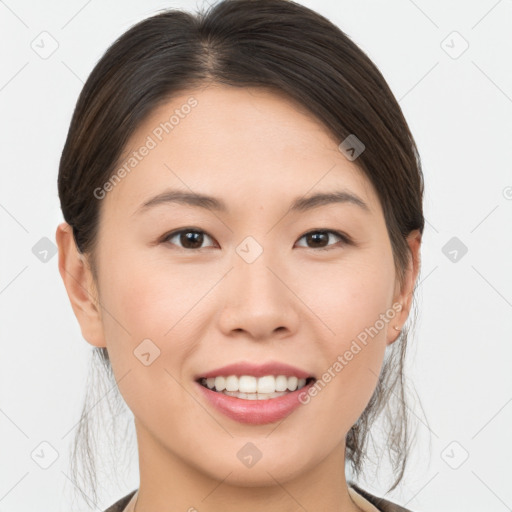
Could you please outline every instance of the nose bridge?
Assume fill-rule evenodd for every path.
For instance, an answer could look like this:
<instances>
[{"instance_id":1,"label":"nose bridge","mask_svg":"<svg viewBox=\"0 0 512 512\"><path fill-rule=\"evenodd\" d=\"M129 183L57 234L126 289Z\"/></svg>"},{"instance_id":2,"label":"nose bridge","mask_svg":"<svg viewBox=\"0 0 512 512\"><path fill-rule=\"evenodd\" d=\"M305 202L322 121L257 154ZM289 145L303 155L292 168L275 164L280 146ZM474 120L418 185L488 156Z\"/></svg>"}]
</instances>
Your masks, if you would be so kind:
<instances>
[{"instance_id":1,"label":"nose bridge","mask_svg":"<svg viewBox=\"0 0 512 512\"><path fill-rule=\"evenodd\" d=\"M267 246L266 248L252 237L247 237L237 248L233 264L236 283L237 291L247 305L252 299L258 303L276 301L281 302L285 300L283 283L275 276L280 273L277 255Z\"/></svg>"},{"instance_id":2,"label":"nose bridge","mask_svg":"<svg viewBox=\"0 0 512 512\"><path fill-rule=\"evenodd\" d=\"M277 252L267 250L253 238L247 237L236 249L236 253L233 257L233 263L227 284L228 288L224 311L221 316L222 327L225 331L242 330L257 338L269 336L276 330L280 328L294 329L294 308L291 302L293 298L291 293L283 283L286 279L280 276L283 266L279 264Z\"/></svg>"}]
</instances>

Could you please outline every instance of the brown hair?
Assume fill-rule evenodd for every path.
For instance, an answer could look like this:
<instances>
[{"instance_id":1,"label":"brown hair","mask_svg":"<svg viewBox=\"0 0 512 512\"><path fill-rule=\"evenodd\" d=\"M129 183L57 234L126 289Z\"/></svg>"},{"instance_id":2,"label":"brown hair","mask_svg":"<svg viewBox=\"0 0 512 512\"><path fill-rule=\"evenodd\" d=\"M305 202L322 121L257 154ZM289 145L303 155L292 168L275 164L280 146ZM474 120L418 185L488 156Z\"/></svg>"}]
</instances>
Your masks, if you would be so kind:
<instances>
[{"instance_id":1,"label":"brown hair","mask_svg":"<svg viewBox=\"0 0 512 512\"><path fill-rule=\"evenodd\" d=\"M423 232L423 178L418 151L400 107L382 75L366 54L337 27L323 16L291 0L223 0L196 15L177 10L167 10L137 23L114 42L93 69L78 99L60 161L58 188L64 220L72 226L77 249L89 256L94 274L94 257L101 203L92 192L109 180L131 134L155 108L179 93L207 83L217 83L240 87L263 87L283 93L308 109L341 142L352 134L365 144L365 151L354 161L374 186L382 206L393 252L395 267L401 283L410 258L406 236L415 229ZM407 458L409 436L403 372L408 330L406 326L396 342L388 348L379 381L367 407L346 438L346 456L357 476L361 473L372 423L385 411L388 422L387 450L396 476L390 491L402 480ZM86 423L94 386L89 386L75 441L75 454L85 454L92 492L95 496L94 457L89 448L91 430ZM94 356L106 369L111 383L115 384L106 348L94 348Z\"/></svg>"}]
</instances>

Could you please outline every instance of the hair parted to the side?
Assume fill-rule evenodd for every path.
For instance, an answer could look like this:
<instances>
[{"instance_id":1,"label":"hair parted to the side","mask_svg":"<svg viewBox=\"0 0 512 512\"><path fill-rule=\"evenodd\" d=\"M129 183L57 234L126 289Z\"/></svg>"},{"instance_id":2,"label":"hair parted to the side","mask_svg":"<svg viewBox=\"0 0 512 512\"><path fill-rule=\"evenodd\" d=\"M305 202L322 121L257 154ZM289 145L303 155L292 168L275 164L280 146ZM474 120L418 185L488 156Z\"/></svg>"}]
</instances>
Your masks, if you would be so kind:
<instances>
[{"instance_id":1,"label":"hair parted to the side","mask_svg":"<svg viewBox=\"0 0 512 512\"><path fill-rule=\"evenodd\" d=\"M400 107L382 75L366 54L335 25L319 14L290 0L224 0L194 14L179 10L167 10L137 23L112 44L90 74L78 99L60 161L58 188L64 219L72 228L78 250L87 255L95 278L97 263L94 259L101 202L92 192L107 182L115 170L129 137L154 109L184 91L210 83L217 83L240 87L262 87L283 93L309 111L341 142L352 133L365 144L365 150L354 162L374 186L382 206L392 248L397 275L402 283L411 255L406 237L413 230L423 231L423 178L418 151ZM404 475L410 438L403 371L409 327L404 326L398 340L388 347L377 387L365 410L346 437L346 457L357 477L361 474L371 427L379 416L388 419L387 451L397 476L389 490L395 488ZM95 400L89 388L76 434L72 465L72 476L78 481L77 458L83 456L85 494L96 500L95 455L88 447L94 446L94 434L88 427L88 417ZM93 365L104 366L110 383L118 393L106 348L94 348Z\"/></svg>"}]
</instances>

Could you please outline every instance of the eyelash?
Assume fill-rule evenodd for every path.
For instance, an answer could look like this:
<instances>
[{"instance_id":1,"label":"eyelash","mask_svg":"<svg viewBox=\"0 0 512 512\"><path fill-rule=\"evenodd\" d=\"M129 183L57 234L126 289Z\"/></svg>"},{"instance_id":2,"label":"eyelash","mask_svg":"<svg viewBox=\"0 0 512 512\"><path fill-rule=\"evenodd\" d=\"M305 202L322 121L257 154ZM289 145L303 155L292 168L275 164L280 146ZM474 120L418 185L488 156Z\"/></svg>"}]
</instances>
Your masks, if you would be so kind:
<instances>
[{"instance_id":1,"label":"eyelash","mask_svg":"<svg viewBox=\"0 0 512 512\"><path fill-rule=\"evenodd\" d=\"M162 237L161 242L165 244L174 245L169 240L183 233L189 233L191 232L204 234L214 241L214 239L209 234L202 230L195 228L184 228L167 234ZM349 245L353 243L351 239L345 234L335 230L317 229L305 233L298 239L300 240L308 235L319 233L328 234L333 234L341 239L344 245ZM329 245L331 246L314 248L315 247L304 247L307 249L312 249L318 251L327 251L333 249L333 244ZM200 251L209 247L203 247L195 249L186 248L177 246L178 248L188 252Z\"/></svg>"}]
</instances>

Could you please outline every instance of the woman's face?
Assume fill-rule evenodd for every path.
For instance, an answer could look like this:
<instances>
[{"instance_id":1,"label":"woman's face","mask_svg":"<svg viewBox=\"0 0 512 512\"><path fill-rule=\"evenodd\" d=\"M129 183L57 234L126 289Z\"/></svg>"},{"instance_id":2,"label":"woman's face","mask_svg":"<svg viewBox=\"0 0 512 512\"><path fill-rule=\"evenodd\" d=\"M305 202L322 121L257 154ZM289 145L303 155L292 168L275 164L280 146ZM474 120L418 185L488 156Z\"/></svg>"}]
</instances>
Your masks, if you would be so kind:
<instances>
[{"instance_id":1,"label":"woman's face","mask_svg":"<svg viewBox=\"0 0 512 512\"><path fill-rule=\"evenodd\" d=\"M106 346L121 393L135 416L141 463L184 465L215 479L224 478L238 485L256 485L286 481L330 458L342 464L345 436L365 408L375 388L386 346L395 340L407 314L413 280L401 291L395 273L390 242L379 200L371 184L338 147L339 143L304 109L281 96L264 90L216 85L185 92L157 109L134 133L116 170L127 164L116 180L95 195L102 198L97 254L101 330L87 339L95 346ZM196 380L218 368L237 363L260 366L269 363L283 363L317 379L316 395L310 385L291 399L268 398L264 401L228 397L202 387ZM171 200L171 192L212 196L216 201ZM306 200L316 194L353 194L360 200ZM253 385L258 369L241 369L245 384ZM262 375L282 375L286 370L262 368ZM214 405L208 396L219 399L221 409ZM399 302L406 308L397 313ZM294 401L299 407L287 408Z\"/></svg>"}]
</instances>

